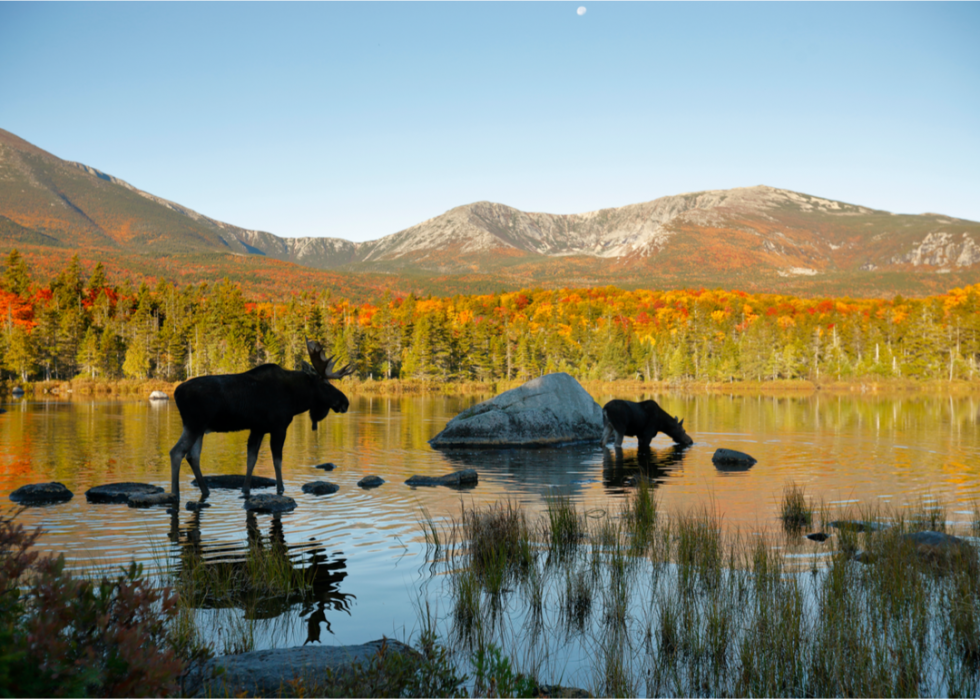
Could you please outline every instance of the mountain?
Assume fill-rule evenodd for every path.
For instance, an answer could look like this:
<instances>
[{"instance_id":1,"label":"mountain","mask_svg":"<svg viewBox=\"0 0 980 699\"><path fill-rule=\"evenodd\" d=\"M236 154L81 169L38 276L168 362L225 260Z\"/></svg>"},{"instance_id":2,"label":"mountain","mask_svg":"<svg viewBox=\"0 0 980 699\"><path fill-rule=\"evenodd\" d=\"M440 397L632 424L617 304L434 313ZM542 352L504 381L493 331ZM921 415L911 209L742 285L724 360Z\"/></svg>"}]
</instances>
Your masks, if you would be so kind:
<instances>
[{"instance_id":1,"label":"mountain","mask_svg":"<svg viewBox=\"0 0 980 699\"><path fill-rule=\"evenodd\" d=\"M356 243L337 238L286 238L225 223L144 191L90 166L63 160L0 129L0 248L15 247L48 263L81 250L143 274L201 280L230 269L253 287L250 278L286 276L317 284L314 269L333 272L322 283L342 294L368 294L383 288L449 293L455 290L494 290L541 284L555 286L719 286L756 291L864 295L923 294L980 281L980 223L934 214L897 214L766 186L666 196L649 202L578 214L531 213L489 201L468 204L374 241ZM281 283L271 283L270 295L283 290Z\"/></svg>"}]
</instances>

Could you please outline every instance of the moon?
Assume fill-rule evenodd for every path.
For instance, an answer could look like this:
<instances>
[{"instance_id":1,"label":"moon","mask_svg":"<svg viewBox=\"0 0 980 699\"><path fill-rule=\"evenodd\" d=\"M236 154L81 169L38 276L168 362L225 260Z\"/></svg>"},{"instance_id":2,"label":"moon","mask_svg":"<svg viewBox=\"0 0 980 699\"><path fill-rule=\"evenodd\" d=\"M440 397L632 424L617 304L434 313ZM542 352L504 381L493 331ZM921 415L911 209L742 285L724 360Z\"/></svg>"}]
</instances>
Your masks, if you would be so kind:
<instances>
[{"instance_id":1,"label":"moon","mask_svg":"<svg viewBox=\"0 0 980 699\"><path fill-rule=\"evenodd\" d=\"M587 10L588 9L584 6L581 6L576 9L577 15L581 16L585 14Z\"/></svg>"}]
</instances>

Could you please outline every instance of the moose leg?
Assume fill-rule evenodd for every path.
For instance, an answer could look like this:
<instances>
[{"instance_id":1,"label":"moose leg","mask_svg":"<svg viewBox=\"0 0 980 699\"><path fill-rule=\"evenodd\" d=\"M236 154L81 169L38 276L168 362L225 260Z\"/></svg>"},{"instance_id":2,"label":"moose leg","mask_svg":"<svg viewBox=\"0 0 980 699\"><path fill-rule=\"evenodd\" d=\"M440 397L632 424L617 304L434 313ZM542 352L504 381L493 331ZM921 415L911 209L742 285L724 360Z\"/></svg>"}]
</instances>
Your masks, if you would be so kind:
<instances>
[{"instance_id":1,"label":"moose leg","mask_svg":"<svg viewBox=\"0 0 980 699\"><path fill-rule=\"evenodd\" d=\"M606 420L604 428L601 439L601 445L605 448L614 432L612 425Z\"/></svg>"},{"instance_id":2,"label":"moose leg","mask_svg":"<svg viewBox=\"0 0 980 699\"><path fill-rule=\"evenodd\" d=\"M203 444L203 434L197 437L190 450L187 456L188 461L191 466L200 488L202 500L208 497L210 493L209 489L204 479L200 466L200 457Z\"/></svg>"},{"instance_id":3,"label":"moose leg","mask_svg":"<svg viewBox=\"0 0 980 699\"><path fill-rule=\"evenodd\" d=\"M273 431L270 436L270 443L275 471L277 484L277 494L282 495L284 492L284 488L282 476L282 450L286 436L286 429Z\"/></svg>"},{"instance_id":4,"label":"moose leg","mask_svg":"<svg viewBox=\"0 0 980 699\"><path fill-rule=\"evenodd\" d=\"M181 463L191 450L195 443L200 437L189 430L185 427L181 436L170 452L172 484L171 489L171 493L179 502L179 474Z\"/></svg>"},{"instance_id":5,"label":"moose leg","mask_svg":"<svg viewBox=\"0 0 980 699\"><path fill-rule=\"evenodd\" d=\"M621 449L624 436L625 434L614 428L615 438L614 443L616 449Z\"/></svg>"},{"instance_id":6,"label":"moose leg","mask_svg":"<svg viewBox=\"0 0 980 699\"><path fill-rule=\"evenodd\" d=\"M250 484L254 467L256 463L260 446L265 434L254 430L250 432L247 444L247 468L243 491L243 495L247 498L250 494Z\"/></svg>"}]
</instances>

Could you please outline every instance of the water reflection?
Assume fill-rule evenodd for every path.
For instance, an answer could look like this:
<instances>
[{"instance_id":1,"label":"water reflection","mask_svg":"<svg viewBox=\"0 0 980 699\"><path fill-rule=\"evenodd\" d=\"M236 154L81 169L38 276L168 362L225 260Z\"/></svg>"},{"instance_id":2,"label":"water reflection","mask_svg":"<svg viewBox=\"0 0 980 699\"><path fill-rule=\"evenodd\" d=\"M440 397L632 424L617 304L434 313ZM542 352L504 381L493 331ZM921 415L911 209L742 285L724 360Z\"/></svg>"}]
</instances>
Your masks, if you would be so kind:
<instances>
[{"instance_id":1,"label":"water reflection","mask_svg":"<svg viewBox=\"0 0 980 699\"><path fill-rule=\"evenodd\" d=\"M599 447L594 446L571 445L557 448L466 449L453 449L439 452L444 459L449 471L467 468L475 469L480 473L481 481L485 479L506 480L508 487L521 491L537 493L543 488L558 488L567 494L576 494L595 481L594 473L601 460Z\"/></svg>"},{"instance_id":2,"label":"water reflection","mask_svg":"<svg viewBox=\"0 0 980 699\"><path fill-rule=\"evenodd\" d=\"M178 511L172 510L169 536L175 547L178 560L176 572L178 579L189 579L202 569L209 580L248 581L243 585L228 585L209 592L199 599L198 609L242 609L248 619L271 619L292 611L296 606L300 617L312 614L309 620L311 640L319 640L319 621L313 638L313 620L326 621L325 610L350 613L355 595L339 591L341 583L347 576L346 559L340 551L328 554L325 547L312 538L307 543L291 544L287 542L281 515L273 515L270 519L268 534L263 536L257 515L253 512L244 513L247 544L205 544L202 535L202 518L204 510L193 510L186 522L181 525ZM248 585L253 575L249 559L264 556L269 557L263 567L268 571L271 561L278 577L290 576L296 583L287 594L256 596L253 588Z\"/></svg>"},{"instance_id":3,"label":"water reflection","mask_svg":"<svg viewBox=\"0 0 980 699\"><path fill-rule=\"evenodd\" d=\"M681 468L689 447L674 445L664 449L638 448L634 450L612 449L603 449L602 474L603 485L611 492L621 492L623 488L635 485L639 478L646 478L654 487L666 482L668 478Z\"/></svg>"}]
</instances>

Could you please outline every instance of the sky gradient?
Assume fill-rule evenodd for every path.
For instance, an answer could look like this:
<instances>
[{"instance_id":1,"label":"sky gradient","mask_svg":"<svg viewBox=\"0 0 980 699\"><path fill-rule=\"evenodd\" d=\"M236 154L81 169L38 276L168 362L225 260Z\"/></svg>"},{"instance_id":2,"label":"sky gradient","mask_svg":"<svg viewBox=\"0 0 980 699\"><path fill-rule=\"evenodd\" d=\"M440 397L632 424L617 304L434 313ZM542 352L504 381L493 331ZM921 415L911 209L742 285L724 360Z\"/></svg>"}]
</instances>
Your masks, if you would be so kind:
<instances>
[{"instance_id":1,"label":"sky gradient","mask_svg":"<svg viewBox=\"0 0 980 699\"><path fill-rule=\"evenodd\" d=\"M763 184L901 213L936 212L980 221L980 3L553 3L0 3L0 126L60 157L85 163L219 220L284 236L330 236L356 240L374 240L469 202L491 200L529 211L574 213L647 201L669 194Z\"/></svg>"}]
</instances>

